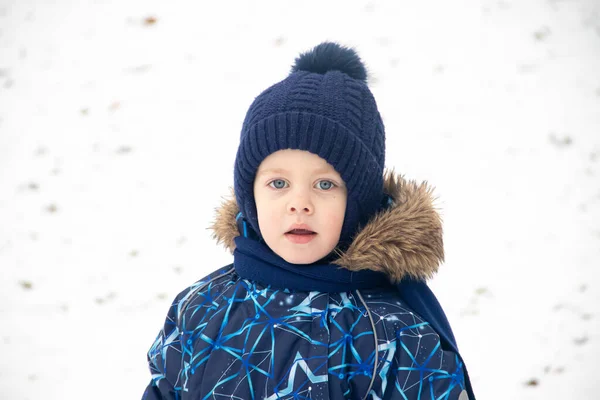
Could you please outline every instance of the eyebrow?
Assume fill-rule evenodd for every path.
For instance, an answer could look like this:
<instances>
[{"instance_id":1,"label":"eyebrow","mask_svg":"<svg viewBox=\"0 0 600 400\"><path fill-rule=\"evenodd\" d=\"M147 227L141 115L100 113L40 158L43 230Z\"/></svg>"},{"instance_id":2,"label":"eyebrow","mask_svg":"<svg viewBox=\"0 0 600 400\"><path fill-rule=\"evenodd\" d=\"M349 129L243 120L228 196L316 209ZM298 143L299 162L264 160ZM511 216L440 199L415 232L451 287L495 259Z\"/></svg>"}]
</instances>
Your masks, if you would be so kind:
<instances>
[{"instance_id":1,"label":"eyebrow","mask_svg":"<svg viewBox=\"0 0 600 400\"><path fill-rule=\"evenodd\" d=\"M259 176L264 175L269 173L282 174L289 174L289 171L285 169L281 168L270 168L261 171L256 175ZM332 169L327 167L326 167L313 171L313 174L317 175L319 174L332 173Z\"/></svg>"},{"instance_id":2,"label":"eyebrow","mask_svg":"<svg viewBox=\"0 0 600 400\"><path fill-rule=\"evenodd\" d=\"M279 174L283 173L287 173L288 171L284 169L278 168L269 168L271 169L266 169L259 172L257 175L258 176L264 175L270 173L275 173Z\"/></svg>"}]
</instances>

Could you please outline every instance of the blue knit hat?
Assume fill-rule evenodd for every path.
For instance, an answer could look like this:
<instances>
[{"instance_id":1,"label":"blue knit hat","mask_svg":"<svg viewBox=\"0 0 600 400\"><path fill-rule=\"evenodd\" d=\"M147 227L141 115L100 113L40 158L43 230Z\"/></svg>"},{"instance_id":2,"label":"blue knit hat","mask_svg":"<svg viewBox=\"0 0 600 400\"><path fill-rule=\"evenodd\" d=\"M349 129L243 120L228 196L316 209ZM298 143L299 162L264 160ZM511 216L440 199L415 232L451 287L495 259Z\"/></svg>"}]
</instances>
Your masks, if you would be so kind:
<instances>
[{"instance_id":1,"label":"blue knit hat","mask_svg":"<svg viewBox=\"0 0 600 400\"><path fill-rule=\"evenodd\" d=\"M379 209L383 195L383 172L385 161L385 137L384 126L374 98L366 83L367 73L365 67L354 50L335 43L325 42L298 57L288 77L265 90L252 103L244 120L234 168L234 186L237 203L243 216L260 237L257 212L253 191L254 180L260 163L269 155L279 150L288 149L306 150L326 160L340 175L346 184L348 195L346 212L340 238L340 245L348 244L359 227L365 224Z\"/></svg>"}]
</instances>

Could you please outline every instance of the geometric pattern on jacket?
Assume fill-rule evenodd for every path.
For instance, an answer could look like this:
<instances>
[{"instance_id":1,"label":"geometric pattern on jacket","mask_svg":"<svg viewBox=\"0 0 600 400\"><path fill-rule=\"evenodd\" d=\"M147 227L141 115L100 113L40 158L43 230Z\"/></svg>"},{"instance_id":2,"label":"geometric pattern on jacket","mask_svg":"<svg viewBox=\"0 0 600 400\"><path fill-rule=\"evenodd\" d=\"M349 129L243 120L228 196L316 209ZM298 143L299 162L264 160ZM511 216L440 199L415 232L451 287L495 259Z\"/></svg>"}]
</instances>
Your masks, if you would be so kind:
<instances>
[{"instance_id":1,"label":"geometric pattern on jacket","mask_svg":"<svg viewBox=\"0 0 600 400\"><path fill-rule=\"evenodd\" d=\"M172 304L164 326L148 354L153 381L147 388L144 399L331 399L458 399L464 388L464 379L461 362L455 354L440 347L439 337L428 324L398 301L396 291L366 290L339 293L299 292L269 289L241 278L228 266L212 274L181 293Z\"/></svg>"}]
</instances>

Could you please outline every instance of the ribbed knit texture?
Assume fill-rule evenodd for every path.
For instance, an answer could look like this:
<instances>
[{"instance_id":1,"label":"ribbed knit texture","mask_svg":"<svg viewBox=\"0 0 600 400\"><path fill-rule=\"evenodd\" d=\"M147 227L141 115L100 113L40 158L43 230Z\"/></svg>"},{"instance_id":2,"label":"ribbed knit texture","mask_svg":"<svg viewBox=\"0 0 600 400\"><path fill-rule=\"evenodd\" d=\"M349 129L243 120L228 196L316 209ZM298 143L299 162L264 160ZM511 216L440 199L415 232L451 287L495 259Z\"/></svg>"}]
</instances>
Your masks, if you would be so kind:
<instances>
[{"instance_id":1,"label":"ribbed knit texture","mask_svg":"<svg viewBox=\"0 0 600 400\"><path fill-rule=\"evenodd\" d=\"M258 167L267 156L281 149L296 149L309 151L326 160L341 176L347 186L348 196L346 213L340 239L341 245L349 243L359 226L364 224L378 210L383 194L383 170L385 163L385 140L384 127L373 96L365 83L336 70L322 74L303 71L293 72L285 79L267 89L256 98L248 110L243 126L234 168L234 185L237 202L244 217L260 236L255 200L253 194L253 184Z\"/></svg>"}]
</instances>

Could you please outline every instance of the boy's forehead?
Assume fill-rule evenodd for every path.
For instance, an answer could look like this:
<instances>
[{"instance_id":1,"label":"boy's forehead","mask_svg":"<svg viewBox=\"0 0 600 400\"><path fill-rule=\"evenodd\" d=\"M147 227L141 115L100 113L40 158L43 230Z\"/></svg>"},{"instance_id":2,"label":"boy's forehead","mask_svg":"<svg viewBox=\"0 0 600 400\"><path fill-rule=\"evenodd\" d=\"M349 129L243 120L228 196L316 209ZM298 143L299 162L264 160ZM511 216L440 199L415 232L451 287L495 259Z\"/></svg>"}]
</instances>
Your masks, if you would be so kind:
<instances>
[{"instance_id":1,"label":"boy's forehead","mask_svg":"<svg viewBox=\"0 0 600 400\"><path fill-rule=\"evenodd\" d=\"M257 175L274 174L290 174L294 172L307 172L315 174L320 174L327 173L336 172L334 168L328 164L319 168L316 168L304 165L299 165L284 167L271 167L259 168Z\"/></svg>"},{"instance_id":2,"label":"boy's forehead","mask_svg":"<svg viewBox=\"0 0 600 400\"><path fill-rule=\"evenodd\" d=\"M257 173L259 175L265 173L305 172L320 173L335 172L334 167L325 160L317 155L307 151L286 149L287 150L281 150L271 154L263 160L259 166Z\"/></svg>"}]
</instances>

